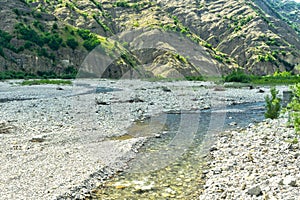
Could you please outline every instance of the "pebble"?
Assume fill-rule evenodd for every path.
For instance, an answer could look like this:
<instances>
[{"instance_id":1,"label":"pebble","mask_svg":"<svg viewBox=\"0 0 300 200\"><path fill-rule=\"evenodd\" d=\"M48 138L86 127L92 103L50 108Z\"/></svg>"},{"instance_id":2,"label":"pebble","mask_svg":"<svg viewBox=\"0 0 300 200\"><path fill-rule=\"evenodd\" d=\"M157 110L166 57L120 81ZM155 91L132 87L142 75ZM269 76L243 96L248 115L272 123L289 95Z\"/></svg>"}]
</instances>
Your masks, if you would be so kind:
<instances>
[{"instance_id":1,"label":"pebble","mask_svg":"<svg viewBox=\"0 0 300 200\"><path fill-rule=\"evenodd\" d=\"M171 111L214 108L227 99L231 99L227 104L264 101L264 95L258 94L255 90L230 88L219 92L211 90L213 83L204 83L208 86L195 91L193 87L200 87L204 82L179 81L175 82L152 82L137 80L120 80L112 82L108 80L90 80L75 80L76 84L69 86L41 85L37 86L21 86L13 81L0 83L1 98L6 100L0 103L1 111L0 134L0 157L1 161L0 168L0 199L76 199L88 195L86 191L91 191L110 177L126 168L126 162L134 158L138 149L146 139L142 135L126 140L108 140L114 136L125 134L128 127L135 121L141 119L147 119L164 111ZM245 151L247 145L232 145L231 151L235 154ZM94 93L98 86L117 89L113 92ZM218 146L210 153L223 152L222 146ZM218 176L225 175L233 170L223 170ZM234 168L240 168L241 160L237 160L237 164ZM254 164L259 164L263 160L257 160ZM165 194L168 198L174 194ZM285 149L281 154L292 149ZM206 176L213 176L209 171ZM224 161L227 156L221 156ZM241 153L244 158L246 154ZM292 145L295 151L296 146Z\"/></svg>"},{"instance_id":2,"label":"pebble","mask_svg":"<svg viewBox=\"0 0 300 200\"><path fill-rule=\"evenodd\" d=\"M238 131L232 131L232 137L226 139L226 143L220 142L223 140L224 134L215 135L217 141L213 147L214 151L210 151L209 153L213 159L208 162L209 169L205 170L205 179L206 183L203 191L199 198L202 200L227 198L226 199L289 199L288 198L297 199L300 195L300 189L299 185L300 181L300 169L299 150L300 144L289 143L286 138L287 134L296 137L296 135L293 128L287 126L288 118L283 117L272 120L268 119L263 122L257 124L253 124L246 129ZM228 171L228 163L235 163ZM231 191L229 198L228 191ZM226 186L221 188L220 185Z\"/></svg>"},{"instance_id":3,"label":"pebble","mask_svg":"<svg viewBox=\"0 0 300 200\"><path fill-rule=\"evenodd\" d=\"M247 191L247 195L248 194L251 196L259 196L263 194L261 188L259 186L255 186L251 188Z\"/></svg>"}]
</instances>

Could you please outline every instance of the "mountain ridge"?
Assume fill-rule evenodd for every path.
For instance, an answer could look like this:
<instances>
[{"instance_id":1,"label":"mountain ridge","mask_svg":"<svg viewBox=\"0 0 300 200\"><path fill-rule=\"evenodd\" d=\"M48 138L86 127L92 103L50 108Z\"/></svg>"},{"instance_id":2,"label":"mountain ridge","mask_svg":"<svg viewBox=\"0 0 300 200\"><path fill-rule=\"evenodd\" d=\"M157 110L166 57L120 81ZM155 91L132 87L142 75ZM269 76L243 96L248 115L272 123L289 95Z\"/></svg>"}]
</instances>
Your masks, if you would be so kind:
<instances>
[{"instance_id":1,"label":"mountain ridge","mask_svg":"<svg viewBox=\"0 0 300 200\"><path fill-rule=\"evenodd\" d=\"M299 12L300 6L296 2L276 0L234 0L226 1L222 0L214 1L204 0L172 1L166 0L146 1L108 1L84 0L70 1L8 0L1 0L0 5L1 28L0 55L0 71L23 71L35 74L39 73L52 72L56 74L66 73L70 71L79 70L81 75L98 77L119 78L125 75L128 71L135 70L137 76L149 77L153 76L166 77L181 77L207 75L224 74L234 69L240 68L249 73L260 75L272 74L277 71L291 71L299 74L300 52L299 19L295 13ZM143 42L143 48L137 48L143 41L147 41L147 37L156 34L157 38L177 35L173 40L156 41L157 45ZM87 59L95 59L96 54L92 52L98 46L98 56L106 60L105 62L98 59L98 63L88 64ZM195 48L199 54L187 50ZM128 36L134 34L139 40ZM103 65L106 69L95 69Z\"/></svg>"}]
</instances>

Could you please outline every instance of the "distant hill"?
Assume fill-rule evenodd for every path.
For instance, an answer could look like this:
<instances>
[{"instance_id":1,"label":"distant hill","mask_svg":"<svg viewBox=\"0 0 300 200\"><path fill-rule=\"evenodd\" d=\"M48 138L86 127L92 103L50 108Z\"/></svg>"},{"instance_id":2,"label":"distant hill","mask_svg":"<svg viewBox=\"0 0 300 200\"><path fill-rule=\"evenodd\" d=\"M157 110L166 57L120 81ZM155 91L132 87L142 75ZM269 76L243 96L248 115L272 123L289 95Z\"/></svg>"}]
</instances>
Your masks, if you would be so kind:
<instances>
[{"instance_id":1,"label":"distant hill","mask_svg":"<svg viewBox=\"0 0 300 200\"><path fill-rule=\"evenodd\" d=\"M240 67L249 73L261 75L272 74L276 71L291 71L299 74L300 62L300 4L289 0L173 0L127 0L112 1L104 0L60 0L56 1L40 0L0 0L0 7L0 37L0 71L11 71L53 76L61 74L72 75L78 71L81 77L102 77L119 78L123 76L147 76L172 77L223 74Z\"/></svg>"}]
</instances>

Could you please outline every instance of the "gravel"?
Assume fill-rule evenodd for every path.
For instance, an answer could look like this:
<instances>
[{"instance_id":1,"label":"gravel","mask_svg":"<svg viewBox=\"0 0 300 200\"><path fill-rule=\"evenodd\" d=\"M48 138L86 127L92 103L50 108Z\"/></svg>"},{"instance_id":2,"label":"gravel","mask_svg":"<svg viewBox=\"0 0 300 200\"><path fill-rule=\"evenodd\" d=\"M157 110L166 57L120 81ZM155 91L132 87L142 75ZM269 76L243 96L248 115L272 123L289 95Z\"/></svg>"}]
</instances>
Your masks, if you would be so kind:
<instances>
[{"instance_id":1,"label":"gravel","mask_svg":"<svg viewBox=\"0 0 300 200\"><path fill-rule=\"evenodd\" d=\"M1 112L0 127L0 189L0 199L79 199L89 195L90 191L102 182L111 177L116 173L125 169L128 161L134 158L139 148L146 141L146 136L141 134L126 140L111 139L126 134L129 127L137 120L142 120L163 112L173 111L205 109L239 103L263 101L268 88L263 88L266 93L258 93L260 88L223 89L208 82L189 82L185 81L169 82L151 82L139 80L75 80L72 86L59 85L20 86L17 81L0 82L0 108ZM293 188L299 184L299 178L290 172L291 178L282 180L284 188ZM208 172L210 178L223 175L224 165L216 162L210 166L220 168L221 173ZM225 146L218 146L218 150L213 152L217 158L216 152L226 153ZM208 180L208 191L213 191L215 183ZM264 194L266 185L264 184L259 186ZM216 194L207 192L204 197L214 196ZM246 144L237 146L242 151ZM247 181L245 190L249 190L250 185ZM270 171L277 166L270 165ZM276 143L274 147L283 148ZM154 137L160 133L152 133ZM299 169L293 163L292 167ZM258 193L257 187L253 193ZM253 154L255 161L257 155ZM283 163L282 159L276 160ZM222 185L222 180L217 183ZM225 190L232 187L226 186ZM281 91L287 88L281 87Z\"/></svg>"},{"instance_id":2,"label":"gravel","mask_svg":"<svg viewBox=\"0 0 300 200\"><path fill-rule=\"evenodd\" d=\"M210 199L291 199L295 200L300 199L300 158L299 160L300 145L291 142L296 135L293 128L287 126L287 119L283 117L275 120L266 120L256 125L253 125L242 131L235 131L219 134L216 139L217 141L214 147L215 150L211 152L212 160L208 163L209 169L206 173L206 183L203 194L200 197L201 200Z\"/></svg>"}]
</instances>

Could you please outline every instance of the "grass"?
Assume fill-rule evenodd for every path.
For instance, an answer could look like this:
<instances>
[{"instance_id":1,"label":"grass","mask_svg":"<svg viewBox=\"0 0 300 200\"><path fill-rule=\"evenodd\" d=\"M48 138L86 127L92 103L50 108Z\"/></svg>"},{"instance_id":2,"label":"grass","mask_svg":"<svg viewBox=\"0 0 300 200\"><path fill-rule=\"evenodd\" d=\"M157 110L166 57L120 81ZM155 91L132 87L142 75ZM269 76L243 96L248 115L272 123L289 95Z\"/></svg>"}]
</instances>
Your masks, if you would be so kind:
<instances>
[{"instance_id":1,"label":"grass","mask_svg":"<svg viewBox=\"0 0 300 200\"><path fill-rule=\"evenodd\" d=\"M155 82L160 81L165 82L182 81L205 81L204 77L202 76L188 76L180 78L167 78L159 76L155 76L157 77L145 78L144 80L151 82Z\"/></svg>"},{"instance_id":2,"label":"grass","mask_svg":"<svg viewBox=\"0 0 300 200\"><path fill-rule=\"evenodd\" d=\"M268 85L272 86L281 85L288 85L295 84L300 82L300 76L298 75L293 75L289 72L276 72L272 75L264 76L259 76L246 74L242 71L240 70L236 70L229 74L223 78L224 82L242 83L256 85Z\"/></svg>"},{"instance_id":3,"label":"grass","mask_svg":"<svg viewBox=\"0 0 300 200\"><path fill-rule=\"evenodd\" d=\"M286 85L295 84L300 82L300 76L294 75L293 76L285 77L278 77L270 76L256 77L252 78L251 82L254 84L261 85Z\"/></svg>"},{"instance_id":4,"label":"grass","mask_svg":"<svg viewBox=\"0 0 300 200\"><path fill-rule=\"evenodd\" d=\"M53 80L45 79L42 79L38 80L25 80L20 84L24 86L29 85L39 85L48 84L63 85L70 85L73 83L69 80Z\"/></svg>"}]
</instances>

